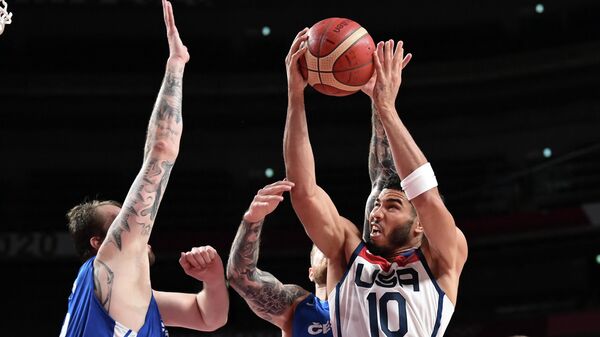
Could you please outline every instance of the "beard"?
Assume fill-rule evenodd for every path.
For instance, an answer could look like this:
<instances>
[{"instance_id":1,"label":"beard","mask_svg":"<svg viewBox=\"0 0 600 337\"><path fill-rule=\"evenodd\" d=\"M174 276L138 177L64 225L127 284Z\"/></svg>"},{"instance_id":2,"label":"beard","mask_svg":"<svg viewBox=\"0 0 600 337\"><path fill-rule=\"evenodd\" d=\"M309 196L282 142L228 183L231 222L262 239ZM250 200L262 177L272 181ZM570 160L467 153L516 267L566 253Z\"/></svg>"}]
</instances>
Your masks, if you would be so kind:
<instances>
[{"instance_id":1,"label":"beard","mask_svg":"<svg viewBox=\"0 0 600 337\"><path fill-rule=\"evenodd\" d=\"M322 264L316 267L313 267L313 276L314 282L318 285L325 285L327 281L327 263Z\"/></svg>"},{"instance_id":2,"label":"beard","mask_svg":"<svg viewBox=\"0 0 600 337\"><path fill-rule=\"evenodd\" d=\"M378 245L372 240L370 236L366 243L367 249L375 255L385 257L392 255L395 250L408 244L410 240L410 234L414 220L412 220L405 224L394 229L390 234L387 242L382 245Z\"/></svg>"}]
</instances>

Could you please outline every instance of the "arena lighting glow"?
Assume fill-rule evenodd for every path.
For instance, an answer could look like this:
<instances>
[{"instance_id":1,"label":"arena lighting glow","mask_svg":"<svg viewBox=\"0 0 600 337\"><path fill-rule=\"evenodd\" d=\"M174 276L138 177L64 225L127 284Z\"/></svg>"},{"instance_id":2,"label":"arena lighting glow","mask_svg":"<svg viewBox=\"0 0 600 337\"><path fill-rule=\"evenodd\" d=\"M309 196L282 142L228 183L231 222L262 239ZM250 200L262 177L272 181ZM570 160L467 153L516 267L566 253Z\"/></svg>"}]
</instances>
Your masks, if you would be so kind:
<instances>
[{"instance_id":1,"label":"arena lighting glow","mask_svg":"<svg viewBox=\"0 0 600 337\"><path fill-rule=\"evenodd\" d=\"M596 263L599 264L600 264L600 255L599 253L596 257Z\"/></svg>"},{"instance_id":2,"label":"arena lighting glow","mask_svg":"<svg viewBox=\"0 0 600 337\"><path fill-rule=\"evenodd\" d=\"M274 175L274 170L271 168L267 168L265 171L265 176L268 178L272 178Z\"/></svg>"},{"instance_id":3,"label":"arena lighting glow","mask_svg":"<svg viewBox=\"0 0 600 337\"><path fill-rule=\"evenodd\" d=\"M552 155L552 150L549 148L547 147L543 149L543 156L546 158L550 158Z\"/></svg>"},{"instance_id":4,"label":"arena lighting glow","mask_svg":"<svg viewBox=\"0 0 600 337\"><path fill-rule=\"evenodd\" d=\"M537 5L536 3L535 9L536 13L541 14L544 12L544 5L540 3L538 3Z\"/></svg>"},{"instance_id":5,"label":"arena lighting glow","mask_svg":"<svg viewBox=\"0 0 600 337\"><path fill-rule=\"evenodd\" d=\"M262 35L265 36L265 37L270 35L271 31L271 30L269 26L264 26L261 31Z\"/></svg>"}]
</instances>

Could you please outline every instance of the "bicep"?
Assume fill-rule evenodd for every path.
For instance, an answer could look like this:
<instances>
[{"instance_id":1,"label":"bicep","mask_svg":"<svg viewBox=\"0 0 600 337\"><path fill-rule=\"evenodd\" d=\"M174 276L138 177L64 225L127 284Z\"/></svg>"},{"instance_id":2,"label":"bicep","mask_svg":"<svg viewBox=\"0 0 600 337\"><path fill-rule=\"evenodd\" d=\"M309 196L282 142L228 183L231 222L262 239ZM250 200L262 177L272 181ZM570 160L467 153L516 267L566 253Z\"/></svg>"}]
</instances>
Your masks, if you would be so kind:
<instances>
[{"instance_id":1,"label":"bicep","mask_svg":"<svg viewBox=\"0 0 600 337\"><path fill-rule=\"evenodd\" d=\"M160 311L161 317L165 325L170 326L191 328L206 331L210 330L203 317L198 307L197 302L196 294L171 292L153 291L154 296Z\"/></svg>"}]
</instances>

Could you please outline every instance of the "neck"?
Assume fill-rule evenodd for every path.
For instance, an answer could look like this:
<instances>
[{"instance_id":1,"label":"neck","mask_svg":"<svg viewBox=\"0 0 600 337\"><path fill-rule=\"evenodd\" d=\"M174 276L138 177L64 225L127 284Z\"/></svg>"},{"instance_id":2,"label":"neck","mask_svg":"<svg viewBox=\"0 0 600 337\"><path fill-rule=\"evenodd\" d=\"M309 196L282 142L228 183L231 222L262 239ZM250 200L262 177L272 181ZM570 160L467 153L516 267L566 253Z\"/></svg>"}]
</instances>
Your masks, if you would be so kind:
<instances>
[{"instance_id":1,"label":"neck","mask_svg":"<svg viewBox=\"0 0 600 337\"><path fill-rule=\"evenodd\" d=\"M319 298L321 300L326 300L328 299L327 294L327 289L326 285L319 285L315 284L315 296Z\"/></svg>"}]
</instances>

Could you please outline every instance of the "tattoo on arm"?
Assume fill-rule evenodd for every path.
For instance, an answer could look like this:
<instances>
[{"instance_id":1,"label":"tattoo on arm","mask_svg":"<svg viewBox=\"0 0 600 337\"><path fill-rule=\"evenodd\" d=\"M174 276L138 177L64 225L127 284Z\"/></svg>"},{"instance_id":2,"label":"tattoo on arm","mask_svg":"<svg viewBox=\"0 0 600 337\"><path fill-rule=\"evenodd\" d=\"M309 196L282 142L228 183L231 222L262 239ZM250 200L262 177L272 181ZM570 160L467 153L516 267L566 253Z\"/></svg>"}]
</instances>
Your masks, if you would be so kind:
<instances>
[{"instance_id":1,"label":"tattoo on arm","mask_svg":"<svg viewBox=\"0 0 600 337\"><path fill-rule=\"evenodd\" d=\"M363 227L363 240L368 241L370 236L369 231L370 227L368 218L376 199L383 187L386 181L392 176L397 174L388 140L381 122L377 114L375 106L372 104L372 136L369 151L369 173L372 189L365 206L365 215Z\"/></svg>"},{"instance_id":2,"label":"tattoo on arm","mask_svg":"<svg viewBox=\"0 0 600 337\"><path fill-rule=\"evenodd\" d=\"M102 261L97 258L95 261L94 268L93 278L94 282L95 293L101 304L107 312L110 312L110 308L112 291L113 282L114 278L114 274L110 267Z\"/></svg>"},{"instance_id":3,"label":"tattoo on arm","mask_svg":"<svg viewBox=\"0 0 600 337\"><path fill-rule=\"evenodd\" d=\"M183 74L176 74L168 72L165 76L149 123L144 154L144 159L147 158L155 139L172 139L181 135L182 109L182 79Z\"/></svg>"},{"instance_id":4,"label":"tattoo on arm","mask_svg":"<svg viewBox=\"0 0 600 337\"><path fill-rule=\"evenodd\" d=\"M133 200L128 196L121 212L109 230L107 237L108 242L114 244L121 252L123 245L122 235L124 232L131 233L132 224L140 227L140 234L144 236L149 236L152 230L157 211L168 181L174 163L166 160L162 161L151 159L148 163L146 168L134 183L129 193L134 195Z\"/></svg>"},{"instance_id":5,"label":"tattoo on arm","mask_svg":"<svg viewBox=\"0 0 600 337\"><path fill-rule=\"evenodd\" d=\"M281 315L292 305L297 298L309 293L298 285L284 285L271 274L257 268L260 238L263 222L251 223L243 221L239 228L230 253L228 264L228 275L230 284L247 302L255 313L267 321L272 321L274 317Z\"/></svg>"},{"instance_id":6,"label":"tattoo on arm","mask_svg":"<svg viewBox=\"0 0 600 337\"><path fill-rule=\"evenodd\" d=\"M372 124L372 135L369 152L369 173L372 185L383 182L392 175L397 174L388 140L383 126L376 113L375 107L373 105Z\"/></svg>"}]
</instances>

